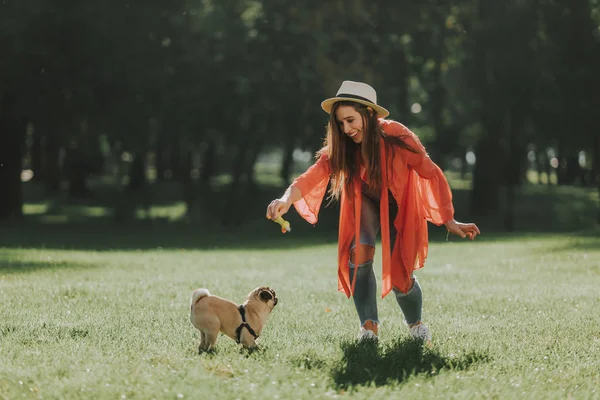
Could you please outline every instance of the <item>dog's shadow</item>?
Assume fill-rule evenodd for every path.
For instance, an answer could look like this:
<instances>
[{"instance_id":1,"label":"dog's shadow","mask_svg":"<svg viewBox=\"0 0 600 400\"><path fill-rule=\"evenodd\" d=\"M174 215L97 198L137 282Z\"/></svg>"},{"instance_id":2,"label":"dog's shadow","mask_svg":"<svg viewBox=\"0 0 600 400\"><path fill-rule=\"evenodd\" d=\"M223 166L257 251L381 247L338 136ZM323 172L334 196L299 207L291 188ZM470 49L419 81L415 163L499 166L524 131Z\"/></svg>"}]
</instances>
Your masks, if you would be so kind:
<instances>
[{"instance_id":1,"label":"dog's shadow","mask_svg":"<svg viewBox=\"0 0 600 400\"><path fill-rule=\"evenodd\" d=\"M267 348L264 346L259 346L252 348L245 348L241 346L237 346L233 351L247 358L254 356L256 357L264 354ZM198 349L194 353L195 355L211 359L223 354L223 351L219 347L215 347L208 350L202 350Z\"/></svg>"},{"instance_id":2,"label":"dog's shadow","mask_svg":"<svg viewBox=\"0 0 600 400\"><path fill-rule=\"evenodd\" d=\"M349 342L342 343L343 356L338 362L334 363L331 373L336 389L345 389L358 385L372 385L381 386L395 382L400 383L412 376L421 375L432 376L437 375L442 369L464 370L474 363L489 360L487 355L472 352L458 356L442 356L438 351L425 345L420 340L412 339L400 339L384 346L373 341Z\"/></svg>"}]
</instances>

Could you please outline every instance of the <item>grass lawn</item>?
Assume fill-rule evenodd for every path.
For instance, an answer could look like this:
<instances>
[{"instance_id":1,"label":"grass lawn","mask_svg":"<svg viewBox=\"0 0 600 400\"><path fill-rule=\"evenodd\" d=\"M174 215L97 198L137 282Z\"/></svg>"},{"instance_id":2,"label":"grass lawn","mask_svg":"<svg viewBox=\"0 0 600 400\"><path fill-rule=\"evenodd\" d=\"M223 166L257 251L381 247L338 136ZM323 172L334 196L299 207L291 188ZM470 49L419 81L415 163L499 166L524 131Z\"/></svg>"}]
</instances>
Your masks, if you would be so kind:
<instances>
[{"instance_id":1,"label":"grass lawn","mask_svg":"<svg viewBox=\"0 0 600 400\"><path fill-rule=\"evenodd\" d=\"M0 399L40 398L49 399L182 399L444 398L486 398L587 399L600 397L600 239L597 232L590 235L559 234L549 235L482 236L477 242L432 242L426 268L418 273L425 297L424 317L434 336L433 347L424 349L410 339L393 294L380 301L380 345L356 344L358 325L353 303L337 291L336 248L332 240L321 245L292 234L281 235L276 227L254 241L261 246L238 246L242 239L229 235L227 245L142 247L135 240L136 233L118 234L105 227L68 233L65 229L47 230L47 245L8 230L2 231L0 258ZM275 289L280 300L259 339L263 350L252 354L243 353L233 341L221 335L214 354L197 355L198 333L189 323L189 298L194 288L205 287L216 294L241 303L252 288L263 284ZM155 242L177 242L167 233L156 233ZM103 241L120 242L122 236L123 246L86 246ZM380 277L380 257L378 248L375 270Z\"/></svg>"}]
</instances>

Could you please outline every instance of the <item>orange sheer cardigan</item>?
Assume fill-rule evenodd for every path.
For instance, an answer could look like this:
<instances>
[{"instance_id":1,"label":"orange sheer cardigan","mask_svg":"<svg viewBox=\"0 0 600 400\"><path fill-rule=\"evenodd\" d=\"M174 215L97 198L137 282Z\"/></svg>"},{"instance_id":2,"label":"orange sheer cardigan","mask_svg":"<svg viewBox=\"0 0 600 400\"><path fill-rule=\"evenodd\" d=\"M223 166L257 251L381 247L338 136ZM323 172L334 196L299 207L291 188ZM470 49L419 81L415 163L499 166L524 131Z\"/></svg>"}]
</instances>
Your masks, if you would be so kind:
<instances>
[{"instance_id":1,"label":"orange sheer cardigan","mask_svg":"<svg viewBox=\"0 0 600 400\"><path fill-rule=\"evenodd\" d=\"M452 219L454 215L451 189L441 169L430 159L418 137L401 123L391 120L379 119L384 135L400 137L413 148L421 150L419 154L411 152L396 145L386 144L382 138L380 142L381 163L386 166L382 170L382 189L380 199L380 223L382 250L382 299L394 288L406 294L412 285L411 276L414 270L423 268L428 252L428 240L427 221L440 225ZM353 184L355 196L348 196L342 193L339 223L338 252L338 289L350 297L354 291L354 283L349 280L349 267L350 248L353 237L358 242L360 227L360 214L362 199L360 178L356 178ZM314 225L318 220L318 215L329 181L331 171L327 155L322 155L308 170L294 180L292 185L301 191L303 197L294 204L296 210L306 221ZM398 204L398 213L393 221L397 234L391 252L389 219L388 188Z\"/></svg>"}]
</instances>

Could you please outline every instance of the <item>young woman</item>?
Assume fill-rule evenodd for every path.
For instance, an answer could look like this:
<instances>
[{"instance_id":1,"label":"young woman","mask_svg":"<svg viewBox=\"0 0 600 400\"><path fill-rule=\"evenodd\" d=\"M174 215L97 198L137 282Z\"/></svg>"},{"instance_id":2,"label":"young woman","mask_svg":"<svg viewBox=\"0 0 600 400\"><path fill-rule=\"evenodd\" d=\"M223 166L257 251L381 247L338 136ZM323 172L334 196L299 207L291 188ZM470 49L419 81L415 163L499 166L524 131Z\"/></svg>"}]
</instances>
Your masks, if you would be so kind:
<instances>
[{"instance_id":1,"label":"young woman","mask_svg":"<svg viewBox=\"0 0 600 400\"><path fill-rule=\"evenodd\" d=\"M293 204L300 215L311 224L316 224L319 210L330 182L330 198L341 201L338 250L338 289L353 298L360 322L359 339L377 339L379 319L377 310L376 281L373 269L376 235L381 228L382 256L382 298L393 291L412 336L427 341L431 340L429 329L422 323L422 291L413 271L423 267L428 251L427 220L439 226L444 224L449 232L473 240L480 231L474 223L458 223L454 218L451 189L442 171L428 156L418 137L402 124L385 118L390 112L377 104L376 91L370 86L362 82L344 81L335 96L322 102L322 108L331 115L323 148L317 154L317 161L293 182L281 197L272 201L267 208L267 218L273 219L286 213Z\"/></svg>"}]
</instances>

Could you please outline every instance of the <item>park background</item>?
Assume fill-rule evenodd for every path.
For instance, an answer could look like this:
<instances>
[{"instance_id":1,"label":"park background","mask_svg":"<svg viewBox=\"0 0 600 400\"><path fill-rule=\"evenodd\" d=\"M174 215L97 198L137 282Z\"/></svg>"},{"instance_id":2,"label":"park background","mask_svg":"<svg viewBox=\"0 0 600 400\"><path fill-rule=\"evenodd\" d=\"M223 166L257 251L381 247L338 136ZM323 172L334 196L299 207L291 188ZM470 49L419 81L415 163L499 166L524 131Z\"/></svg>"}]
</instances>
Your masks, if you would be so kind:
<instances>
[{"instance_id":1,"label":"park background","mask_svg":"<svg viewBox=\"0 0 600 400\"><path fill-rule=\"evenodd\" d=\"M597 319L600 254L600 0L315 1L261 0L85 1L6 0L0 3L0 280L2 307L0 322L0 396L85 397L84 386L99 396L150 398L164 387L192 396L209 387L224 391L224 397L243 398L250 384L253 394L342 397L350 388L366 395L411 394L417 381L426 396L514 397L520 389L534 397L597 397L600 336ZM333 95L343 80L365 81L376 88L379 102L420 137L433 160L443 169L452 187L457 220L477 223L483 233L472 246L447 237L444 228L430 225L431 253L423 274L427 314L439 343L432 353L422 354L405 340L377 352L368 373L351 362L363 350L343 341L355 337L353 308L336 289L337 204L322 208L317 225L306 224L293 210L287 215L293 230L282 236L276 224L265 219L266 206L312 163L323 139L327 117L319 102ZM273 315L273 329L265 355L240 361L234 346L222 340L225 350L212 358L200 358L194 353L196 336L186 319L190 291L202 284L240 303L250 288L267 283L278 287L283 310ZM476 325L487 339L480 343L452 332L450 327L474 323L460 304L496 316L511 331ZM256 361L262 374L278 354L285 390L247 375L246 366ZM481 374L497 381L445 381L443 370L485 371L490 364L497 368ZM555 361L541 378L529 374L533 360L547 352L575 362ZM521 290L524 305L516 315L529 324L515 327L515 314L505 313L507 293ZM372 366L407 353L414 362L384 371ZM298 293L306 292L326 313L315 316ZM154 331L152 341L123 321L133 321ZM95 307L100 291L104 318L87 315L88 306ZM297 392L296 372L317 382ZM304 350L307 338L298 332L312 332L323 340ZM153 322L141 318L135 309L154 306ZM445 356L459 347L468 355L455 362ZM573 326L582 328L575 336L555 337ZM398 312L386 298L381 312ZM153 355L137 360L141 344ZM85 372L95 368L104 371L91 380ZM305 319L289 316L285 310L296 309ZM402 330L399 316L387 326L398 326L397 337ZM155 379L145 372L164 366ZM448 304L443 314L435 312L439 304ZM504 342L513 334L521 343ZM518 347L534 341L533 349ZM189 378L201 380L196 389ZM340 333L332 336L331 322Z\"/></svg>"}]
</instances>

